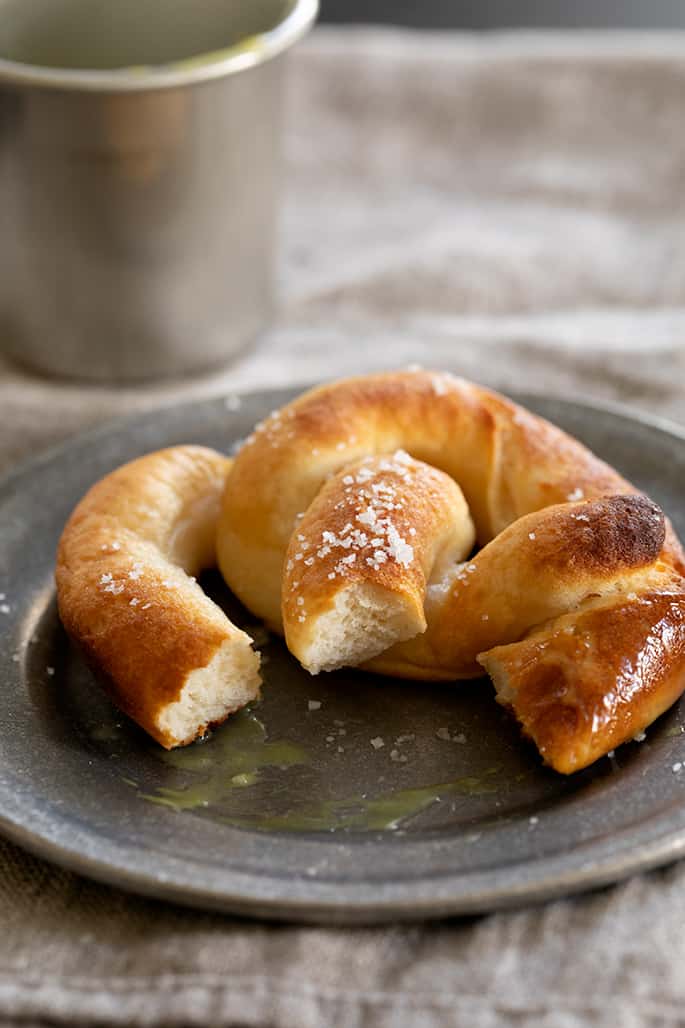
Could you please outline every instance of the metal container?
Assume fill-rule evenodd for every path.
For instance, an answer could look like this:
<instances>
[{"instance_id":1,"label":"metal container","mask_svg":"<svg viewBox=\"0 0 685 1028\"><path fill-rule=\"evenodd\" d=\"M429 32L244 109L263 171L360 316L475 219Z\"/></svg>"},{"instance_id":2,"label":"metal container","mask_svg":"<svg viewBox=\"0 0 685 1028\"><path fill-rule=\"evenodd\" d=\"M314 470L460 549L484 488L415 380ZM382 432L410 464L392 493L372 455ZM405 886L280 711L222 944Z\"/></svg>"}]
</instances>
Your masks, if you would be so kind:
<instances>
[{"instance_id":1,"label":"metal container","mask_svg":"<svg viewBox=\"0 0 685 1028\"><path fill-rule=\"evenodd\" d=\"M111 382L180 375L225 363L268 324L274 304L273 260L279 182L284 51L312 25L318 0L66 0L0 0L0 347L16 359L46 373Z\"/></svg>"}]
</instances>

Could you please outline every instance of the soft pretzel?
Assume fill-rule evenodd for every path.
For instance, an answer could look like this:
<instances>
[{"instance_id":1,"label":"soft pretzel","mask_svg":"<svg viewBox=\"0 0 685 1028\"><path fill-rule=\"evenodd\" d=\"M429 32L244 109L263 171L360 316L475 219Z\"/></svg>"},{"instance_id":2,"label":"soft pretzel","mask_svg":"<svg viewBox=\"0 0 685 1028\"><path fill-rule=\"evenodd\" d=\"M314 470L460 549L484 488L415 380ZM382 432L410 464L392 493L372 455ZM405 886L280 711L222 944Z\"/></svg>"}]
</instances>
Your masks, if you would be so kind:
<instances>
[{"instance_id":1,"label":"soft pretzel","mask_svg":"<svg viewBox=\"0 0 685 1028\"><path fill-rule=\"evenodd\" d=\"M685 649L681 640L685 562L679 542L660 511L611 468L562 431L498 395L448 375L410 371L348 380L313 390L270 417L244 445L227 480L219 528L218 556L226 581L250 609L286 635L290 648L312 671L362 663L373 670L419 678L454 679L490 671L501 702L510 706L549 764L565 773L583 766L642 729L685 688ZM577 634L590 644L584 662L568 661L568 639ZM471 518L481 550L467 561L472 540ZM547 669L544 688L533 672L543 662ZM531 631L545 649L528 644Z\"/></svg>"},{"instance_id":2,"label":"soft pretzel","mask_svg":"<svg viewBox=\"0 0 685 1028\"><path fill-rule=\"evenodd\" d=\"M66 526L59 544L56 573L59 613L66 628L104 678L117 705L166 748L188 744L259 694L259 657L250 647L251 638L234 626L191 576L215 563L216 525L221 493L230 461L210 449L194 446L181 446L153 453L121 467L97 483L76 507Z\"/></svg>"}]
</instances>

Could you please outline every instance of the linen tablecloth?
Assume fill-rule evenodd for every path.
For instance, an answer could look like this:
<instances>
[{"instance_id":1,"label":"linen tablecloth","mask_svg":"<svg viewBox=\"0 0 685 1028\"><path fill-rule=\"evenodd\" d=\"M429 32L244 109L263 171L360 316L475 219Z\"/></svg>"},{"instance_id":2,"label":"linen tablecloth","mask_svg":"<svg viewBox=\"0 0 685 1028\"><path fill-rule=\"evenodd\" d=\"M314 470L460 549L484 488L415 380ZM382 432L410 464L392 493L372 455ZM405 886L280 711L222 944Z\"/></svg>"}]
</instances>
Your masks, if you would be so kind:
<instances>
[{"instance_id":1,"label":"linen tablecloth","mask_svg":"<svg viewBox=\"0 0 685 1028\"><path fill-rule=\"evenodd\" d=\"M187 382L121 390L48 382L0 362L0 466L4 467L104 418L207 395L417 362L453 370L496 387L614 400L685 422L685 132L685 41L654 36L534 35L451 36L348 29L317 31L292 59L287 140L287 177L279 267L282 303L277 323L244 358L220 374ZM345 929L252 923L136 898L53 868L7 844L0 844L0 1026L107 1025L421 1028L518 1025L670 1028L685 1023L685 865L679 864L597 893L521 911L424 925Z\"/></svg>"}]
</instances>

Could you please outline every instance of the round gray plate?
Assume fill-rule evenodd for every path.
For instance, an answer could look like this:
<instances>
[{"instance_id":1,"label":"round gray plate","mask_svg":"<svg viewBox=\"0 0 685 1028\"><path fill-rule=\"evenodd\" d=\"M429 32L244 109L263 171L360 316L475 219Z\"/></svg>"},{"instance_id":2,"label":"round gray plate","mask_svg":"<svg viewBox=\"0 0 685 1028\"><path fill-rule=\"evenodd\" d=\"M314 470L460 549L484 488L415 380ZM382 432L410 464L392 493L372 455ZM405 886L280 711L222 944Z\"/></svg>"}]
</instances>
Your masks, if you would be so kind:
<instances>
[{"instance_id":1,"label":"round gray plate","mask_svg":"<svg viewBox=\"0 0 685 1028\"><path fill-rule=\"evenodd\" d=\"M154 448L192 441L227 450L266 413L291 397L292 391L252 394L232 413L221 399L168 410L96 431L18 470L0 486L0 592L5 593L0 621L0 674L5 692L0 715L0 830L27 849L84 874L140 892L193 905L261 916L327 921L376 921L482 911L595 886L675 858L685 851L685 771L674 774L673 763L685 760L685 738L680 738L685 706L677 705L648 730L646 742L630 744L569 780L542 767L534 749L520 740L515 724L495 703L487 680L452 687L384 680L352 671L312 678L297 667L278 639L265 639L264 698L257 711L269 739L301 746L308 759L291 767L265 767L255 784L230 791L216 804L183 811L152 803L144 796L192 788L198 768L168 762L162 751L114 711L63 633L56 614L52 576L56 544L67 515L90 484L119 464ZM673 428L570 402L522 396L521 401L580 438L658 501L685 536L685 438ZM452 784L389 830L378 830L354 816L339 817L342 802L363 796L372 803L437 785ZM200 748L204 771L226 751L230 723ZM211 574L205 585L237 621L252 621ZM339 812L328 827L294 832L282 828L292 822L306 824L313 808Z\"/></svg>"}]
</instances>

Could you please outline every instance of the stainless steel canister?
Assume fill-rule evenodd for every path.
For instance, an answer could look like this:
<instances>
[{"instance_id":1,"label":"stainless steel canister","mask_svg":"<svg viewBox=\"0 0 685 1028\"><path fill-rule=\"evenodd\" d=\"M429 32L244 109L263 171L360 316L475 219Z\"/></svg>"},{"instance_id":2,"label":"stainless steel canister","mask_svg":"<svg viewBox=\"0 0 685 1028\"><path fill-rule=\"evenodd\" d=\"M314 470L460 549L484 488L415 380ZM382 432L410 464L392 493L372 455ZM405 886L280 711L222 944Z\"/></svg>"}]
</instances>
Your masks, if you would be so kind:
<instances>
[{"instance_id":1,"label":"stainless steel canister","mask_svg":"<svg viewBox=\"0 0 685 1028\"><path fill-rule=\"evenodd\" d=\"M269 323L274 301L273 258L279 184L284 52L313 24L318 0L63 0L0 0L0 350L46 373L114 382L181 374L222 364L249 342Z\"/></svg>"}]
</instances>

